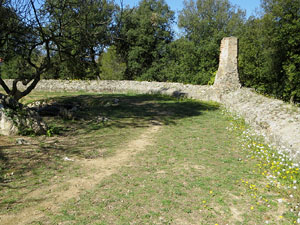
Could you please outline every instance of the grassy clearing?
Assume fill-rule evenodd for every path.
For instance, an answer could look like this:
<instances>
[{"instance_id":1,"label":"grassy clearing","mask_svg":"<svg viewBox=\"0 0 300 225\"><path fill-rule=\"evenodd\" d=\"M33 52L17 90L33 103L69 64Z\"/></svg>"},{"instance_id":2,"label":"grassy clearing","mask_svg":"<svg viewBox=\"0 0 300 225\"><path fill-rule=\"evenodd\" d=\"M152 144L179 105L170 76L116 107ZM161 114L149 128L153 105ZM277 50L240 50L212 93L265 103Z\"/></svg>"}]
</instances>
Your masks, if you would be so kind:
<instances>
[{"instance_id":1,"label":"grassy clearing","mask_svg":"<svg viewBox=\"0 0 300 225\"><path fill-rule=\"evenodd\" d=\"M49 125L50 129L55 131L51 136L25 137L28 144L24 145L16 145L16 139L21 137L8 137L0 136L1 141L0 152L1 167L0 174L1 183L0 202L0 209L2 213L9 211L15 212L43 200L44 198L23 200L23 197L38 189L53 183L59 183L72 177L78 176L82 173L78 165L64 160L65 157L75 160L95 158L99 157L103 158L113 156L116 148L121 145L126 143L140 134L144 129L148 127L154 117L158 115L156 111L152 109L152 103L147 104L147 101L151 101L157 97L138 96L112 95L96 95L86 94L78 96L78 93L39 93L35 93L22 101L26 103L42 99L45 94L48 98L47 101L67 102L72 102L76 101L84 107L76 113L76 119L72 120L66 120L59 117L52 117L44 118ZM123 101L119 106L114 106L106 104L117 97ZM100 115L108 117L110 120L104 123L96 121L96 117ZM161 121L167 123L172 120L172 116L160 116ZM131 109L135 104L142 104L142 106ZM163 104L161 107L170 107ZM161 97L161 101L167 100Z\"/></svg>"},{"instance_id":2,"label":"grassy clearing","mask_svg":"<svg viewBox=\"0 0 300 225\"><path fill-rule=\"evenodd\" d=\"M249 161L239 145L239 134L225 132L230 123L230 118L225 118L220 111L215 111L204 111L199 115L181 119L177 123L166 126L157 139L156 143L138 156L134 164L121 168L119 173L108 178L92 190L82 195L79 201L72 200L68 202L58 215L50 215L49 218L55 223L64 221L73 224L262 224L266 223L273 224L291 224L293 219L284 213L288 210L284 204L280 204L277 200L281 198L279 194L270 189L261 189L266 184L263 176L253 170L257 162L253 159ZM245 185L239 181L244 179Z\"/></svg>"},{"instance_id":3,"label":"grassy clearing","mask_svg":"<svg viewBox=\"0 0 300 225\"><path fill-rule=\"evenodd\" d=\"M50 117L44 118L49 125L51 133L51 137L44 136L32 137L24 137L29 144L23 145L17 145L16 142L17 137L8 137L0 136L1 144L0 148L1 162L0 179L1 177L0 208L1 214L8 213L16 213L22 209L33 205L44 200L43 193L36 197L29 194L49 185L59 184L70 178L87 175L82 170L78 164L63 160L67 157L78 162L82 159L105 158L113 157L115 153L116 149L127 144L130 140L134 139L155 122L161 124L170 124L183 117L197 115L203 110L215 109L216 107L208 105L196 103L192 101L178 101L172 98L163 96L131 95L104 95L85 93L50 93L36 92L23 100L24 105L39 100L44 100L48 102L60 102L76 104L81 106L74 119L70 120L63 119L59 117ZM109 120L103 123L96 120L97 116L107 117ZM121 102L117 105L112 104L112 101L118 98ZM186 107L192 110L186 112Z\"/></svg>"},{"instance_id":4,"label":"grassy clearing","mask_svg":"<svg viewBox=\"0 0 300 225\"><path fill-rule=\"evenodd\" d=\"M71 121L58 118L45 118L53 130L52 137L27 137L29 145L15 146L15 138L0 137L1 141L0 154L2 159L0 206L0 214L15 213L21 212L23 208L42 202L43 198L26 198L32 192L54 183L67 185L66 181L74 177L85 176L92 171L86 171L77 162L84 159L104 158L108 159L112 158L133 140L138 139L143 132L154 124L161 124L161 129L147 149L135 156L133 160L122 166L113 174L98 182L96 186L65 202L61 208L54 212L49 211L46 216L37 220L32 224L240 224L293 224L297 222L298 204L297 189L280 187L275 183L271 185L265 174L269 175L267 167L261 164L261 158L253 156L254 146L246 148L249 144L242 133L248 128L242 121L234 119L230 116L224 114L218 105L185 99L178 100L167 96L90 94L82 93L49 93L46 97L58 102L71 102L82 106ZM45 93L33 93L25 102L31 102L37 99L44 99ZM108 121L104 123L95 121L97 116L108 117ZM293 186L298 187L298 178L296 172L292 180ZM120 99L120 104L113 104L114 99ZM256 139L256 145L262 146L262 142ZM76 161L64 161L64 156Z\"/></svg>"}]
</instances>

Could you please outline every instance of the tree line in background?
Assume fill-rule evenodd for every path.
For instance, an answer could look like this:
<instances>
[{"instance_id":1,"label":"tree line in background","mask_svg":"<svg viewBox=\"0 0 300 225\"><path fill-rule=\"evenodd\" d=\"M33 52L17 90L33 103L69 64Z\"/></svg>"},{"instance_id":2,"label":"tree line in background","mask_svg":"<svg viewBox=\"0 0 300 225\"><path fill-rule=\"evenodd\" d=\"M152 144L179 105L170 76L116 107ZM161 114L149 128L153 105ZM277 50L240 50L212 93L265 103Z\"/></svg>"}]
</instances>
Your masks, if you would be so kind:
<instances>
[{"instance_id":1,"label":"tree line in background","mask_svg":"<svg viewBox=\"0 0 300 225\"><path fill-rule=\"evenodd\" d=\"M132 8L123 5L121 1L117 3L111 0L46 0L37 2L33 0L0 0L0 56L4 61L1 67L0 83L7 93L13 96L17 100L30 92L41 78L50 79L100 79L164 81L197 84L212 84L218 67L220 41L226 36L235 36L239 38L239 68L240 80L244 86L255 88L258 92L270 95L290 102L300 102L300 0L262 0L260 12L256 16L252 16L247 19L245 12L237 6L231 4L229 0L185 0L183 9L179 12L177 24L182 33L176 35L174 30L175 20L175 14L164 0L141 0L137 6ZM29 89L23 92L18 91L15 85L19 82L28 83L33 81ZM10 90L5 84L2 78L15 78L14 86Z\"/></svg>"}]
</instances>

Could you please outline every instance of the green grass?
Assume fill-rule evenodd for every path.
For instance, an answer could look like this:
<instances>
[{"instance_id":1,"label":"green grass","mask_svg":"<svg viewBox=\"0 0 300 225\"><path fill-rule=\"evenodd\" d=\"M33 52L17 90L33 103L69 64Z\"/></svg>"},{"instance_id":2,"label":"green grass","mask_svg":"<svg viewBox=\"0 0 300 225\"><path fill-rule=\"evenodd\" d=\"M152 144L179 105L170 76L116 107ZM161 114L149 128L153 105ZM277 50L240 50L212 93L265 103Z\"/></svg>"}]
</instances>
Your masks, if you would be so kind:
<instances>
[{"instance_id":1,"label":"green grass","mask_svg":"<svg viewBox=\"0 0 300 225\"><path fill-rule=\"evenodd\" d=\"M135 95L68 93L47 93L48 102L50 97L57 102L77 103L83 106L76 114L74 120L65 120L61 118L45 118L52 128L58 129L59 135L54 134L50 137L33 137L32 142L37 139L39 144L20 151L12 147L13 154L1 146L0 152L7 166L1 174L6 174L12 170L21 177L13 176L6 186L1 186L0 209L1 214L8 208L13 212L35 203L23 201L24 194L52 183L53 177L58 175L58 182L83 174L80 168L71 163L62 161L62 157L67 156L76 160L101 157L112 158L132 140L138 139L142 133L152 125L154 120L163 125L145 151L141 152L127 165L120 167L117 173L107 177L90 190L83 191L78 197L65 202L59 211L49 214L35 223L38 224L181 224L267 224L293 224L297 220L296 211L290 212L291 207L295 207L299 198L288 198L294 192L273 186L268 186L269 182L257 167L261 159L252 156L245 148L245 139L241 134L247 127L243 121L234 119L226 114L215 104L186 99L176 99L171 97L158 95ZM28 167L22 163L26 151L29 157L42 155L47 157L37 159L36 164ZM45 93L34 93L29 99L25 99L24 103L44 98ZM103 124L95 121L95 117L100 115L109 118L108 122ZM121 102L117 105L111 104L117 97ZM23 170L29 173L21 176ZM277 200L285 198L282 202Z\"/></svg>"},{"instance_id":2,"label":"green grass","mask_svg":"<svg viewBox=\"0 0 300 225\"><path fill-rule=\"evenodd\" d=\"M226 127L231 124L218 110L214 111L203 112L199 115L181 119L176 122L165 127L158 136L156 144L150 147L136 158L135 164L129 167L121 168L119 173L108 178L92 190L82 195L79 201L70 201L62 210L60 214L50 216L53 222L67 221L73 224L263 224L268 221L278 224L291 224L286 218L280 218L281 214L276 214L278 206L275 199L279 198L278 194L269 191L268 202L262 202L258 205L248 188L239 183L239 179L264 182L261 175L251 172L255 162L240 161L244 156L239 147L237 135L226 132ZM269 208L269 201L273 203Z\"/></svg>"},{"instance_id":3,"label":"green grass","mask_svg":"<svg viewBox=\"0 0 300 225\"><path fill-rule=\"evenodd\" d=\"M81 173L80 168L72 163L63 161L63 158L66 157L80 161L81 158L87 159L101 157L113 157L120 145L125 145L131 140L135 139L143 130L147 129L153 120L166 124L173 123L179 118L199 113L202 109L213 110L217 108L214 106L200 104L190 101L181 102L169 97L156 95L157 96L137 95L114 95L104 94L104 95L85 93L53 93L35 92L21 101L25 104L38 100L43 100L47 102L77 103L83 107L75 114L76 118L72 120L68 120L58 117L50 117L44 118L52 130L56 130L51 137L44 136L30 137L26 138L30 144L19 146L15 144L16 137L1 137L0 155L1 162L0 211L4 212L7 211L16 212L21 209L35 204L36 200L24 200L23 197L32 192L54 183L60 183L61 181ZM110 118L108 122L102 123L97 122L95 118L100 115ZM115 105L109 104L116 98L120 99L120 105ZM190 112L186 113L184 109L188 106L195 107ZM13 202L9 199L17 199ZM53 182L53 177L57 177Z\"/></svg>"},{"instance_id":4,"label":"green grass","mask_svg":"<svg viewBox=\"0 0 300 225\"><path fill-rule=\"evenodd\" d=\"M203 224L224 223L227 217L227 222L231 222L231 205L236 204L238 209L245 207L241 214L241 221L248 221L248 223L273 219L257 214L275 210L264 205L251 208L256 202L250 198L251 193L236 181L242 179L254 180L259 177L251 172L254 164L246 165L238 160L244 155L240 155L238 139L225 131L229 123L218 111L209 111L197 116L182 119L175 124L168 125L161 134L157 144L144 154L139 156L139 164L132 168L121 169L123 174L114 177L105 185L86 196L87 202L82 199L83 221L88 214L105 215L107 219L95 218L83 223L98 223L98 219L105 224L111 224L115 222L121 224L126 224L134 221L138 224L159 223L161 217L165 218L165 223L180 223L181 218L189 224ZM107 200L118 207L106 205L94 208L98 203L101 205L102 201L91 204L90 199L97 199L97 196L106 196ZM81 220L76 209L73 223L80 224ZM64 216L69 215L67 210L74 203L72 202L64 210ZM238 199L232 202L232 194ZM142 208L143 213L139 212Z\"/></svg>"}]
</instances>

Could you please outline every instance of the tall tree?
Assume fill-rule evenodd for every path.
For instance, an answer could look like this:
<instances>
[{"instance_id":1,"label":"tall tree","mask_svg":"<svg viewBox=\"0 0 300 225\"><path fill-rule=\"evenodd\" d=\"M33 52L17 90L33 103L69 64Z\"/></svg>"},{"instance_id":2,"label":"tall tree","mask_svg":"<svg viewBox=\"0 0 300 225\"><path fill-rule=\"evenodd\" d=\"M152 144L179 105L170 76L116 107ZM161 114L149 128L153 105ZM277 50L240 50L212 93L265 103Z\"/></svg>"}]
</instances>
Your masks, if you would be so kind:
<instances>
[{"instance_id":1,"label":"tall tree","mask_svg":"<svg viewBox=\"0 0 300 225\"><path fill-rule=\"evenodd\" d=\"M107 0L85 0L81 1L75 0L46 0L43 10L45 15L49 15L49 29L51 33L56 33L55 44L55 49L58 55L55 57L56 63L56 67L52 69L60 74L60 78L94 78L100 74L99 67L97 63L98 57L102 54L104 50L111 42L113 23L113 15L115 10L113 1Z\"/></svg>"},{"instance_id":2,"label":"tall tree","mask_svg":"<svg viewBox=\"0 0 300 225\"><path fill-rule=\"evenodd\" d=\"M126 68L126 64L122 61L121 57L117 54L116 47L114 46L110 46L105 53L102 54L100 58L101 68L101 79L106 80L122 80L124 79L124 75Z\"/></svg>"},{"instance_id":3,"label":"tall tree","mask_svg":"<svg viewBox=\"0 0 300 225\"><path fill-rule=\"evenodd\" d=\"M255 88L258 92L265 93L273 94L279 89L278 84L278 74L274 72L275 67L279 65L278 60L280 59L276 56L276 52L274 48L274 44L272 41L272 24L264 22L261 19L253 17L250 17L244 27L244 30L240 36L239 45L239 69L240 79L243 85L247 87L251 87Z\"/></svg>"},{"instance_id":4,"label":"tall tree","mask_svg":"<svg viewBox=\"0 0 300 225\"><path fill-rule=\"evenodd\" d=\"M15 0L1 1L0 10L0 57L4 59L4 66L1 65L0 84L8 95L12 96L17 101L29 93L34 89L44 73L55 67L56 72L61 72L61 64L69 73L71 70L71 78L84 78L89 74L97 75L99 73L96 61L98 56L102 53L104 48L110 43L111 38L112 16L114 9L112 1L102 0L82 1L72 0L48 0L41 2L30 0ZM13 87L9 88L2 79L5 73L11 78L14 78ZM25 91L20 91L17 86L18 82L29 85ZM87 70L93 71L87 74Z\"/></svg>"},{"instance_id":5,"label":"tall tree","mask_svg":"<svg viewBox=\"0 0 300 225\"><path fill-rule=\"evenodd\" d=\"M190 76L197 77L196 82L202 84L207 84L214 75L218 65L219 51L219 46L223 37L228 36L237 35L244 23L245 19L245 12L233 5L227 0L185 0L183 10L180 12L178 25L184 32L185 36L189 41L193 42L196 49L195 52L198 66L194 69L195 73ZM189 79L193 81L193 78Z\"/></svg>"},{"instance_id":6,"label":"tall tree","mask_svg":"<svg viewBox=\"0 0 300 225\"><path fill-rule=\"evenodd\" d=\"M18 100L31 92L40 80L41 74L48 70L51 65L50 58L50 47L51 37L47 31L43 26L45 22L44 17L40 16L39 12L36 8L36 3L32 0L12 0L10 1L1 1L0 8L1 29L0 30L0 57L4 59L5 64L14 61L15 67L13 73L14 80L12 88L9 88L2 79L2 73L0 70L0 85L4 88L5 92L16 100ZM31 84L23 91L18 90L17 86L18 82L22 82L24 84ZM39 61L36 61L37 55L42 55Z\"/></svg>"},{"instance_id":7,"label":"tall tree","mask_svg":"<svg viewBox=\"0 0 300 225\"><path fill-rule=\"evenodd\" d=\"M207 78L200 75L198 70L199 66L199 61L197 51L197 47L194 42L190 41L186 37L181 37L168 45L167 52L166 56L163 59L163 66L157 75L158 77L158 81L162 81L177 82L185 83L200 84L207 83Z\"/></svg>"},{"instance_id":8,"label":"tall tree","mask_svg":"<svg viewBox=\"0 0 300 225\"><path fill-rule=\"evenodd\" d=\"M174 13L165 2L164 0L141 0L137 8L130 9L130 8L121 9L119 12L119 21L118 19L119 28L116 34L115 44L117 50L125 61L127 67L125 75L126 79L135 79L143 77L144 79L155 80L155 72L158 68L161 60L164 56L167 44L173 40L173 34L171 26L174 20Z\"/></svg>"},{"instance_id":9,"label":"tall tree","mask_svg":"<svg viewBox=\"0 0 300 225\"><path fill-rule=\"evenodd\" d=\"M259 17L255 18L249 18L244 30L241 35L240 44L240 58L239 62L241 79L246 86L253 87L259 91L292 102L300 102L300 11L300 2L296 0L263 0L262 3L263 14Z\"/></svg>"},{"instance_id":10,"label":"tall tree","mask_svg":"<svg viewBox=\"0 0 300 225\"><path fill-rule=\"evenodd\" d=\"M287 100L290 99L291 102L296 101L300 102L300 1L296 0L262 0L262 6L265 12L264 20L267 20L273 24L272 28L274 48L276 53L276 58L280 60L278 60L277 65L274 69L279 77L279 82L283 84L282 90L282 94L283 98Z\"/></svg>"},{"instance_id":11,"label":"tall tree","mask_svg":"<svg viewBox=\"0 0 300 225\"><path fill-rule=\"evenodd\" d=\"M201 44L203 40L221 39L225 36L237 34L238 29L242 26L244 22L245 12L236 6L232 5L228 0L184 0L184 5L183 9L180 13L179 18L179 27L184 30L187 38L193 41L197 44Z\"/></svg>"}]
</instances>

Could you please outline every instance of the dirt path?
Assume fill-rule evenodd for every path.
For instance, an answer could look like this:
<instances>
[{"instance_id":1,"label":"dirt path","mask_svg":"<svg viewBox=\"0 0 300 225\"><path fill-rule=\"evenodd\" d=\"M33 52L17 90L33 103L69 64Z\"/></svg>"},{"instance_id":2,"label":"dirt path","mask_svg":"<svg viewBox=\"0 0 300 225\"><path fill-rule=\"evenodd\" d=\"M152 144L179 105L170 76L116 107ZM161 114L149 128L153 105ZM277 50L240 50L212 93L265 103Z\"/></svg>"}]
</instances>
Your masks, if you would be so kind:
<instances>
[{"instance_id":1,"label":"dirt path","mask_svg":"<svg viewBox=\"0 0 300 225\"><path fill-rule=\"evenodd\" d=\"M81 177L77 177L59 184L52 185L35 191L26 196L25 199L40 198L45 199L34 206L26 208L16 215L8 214L10 215L0 215L0 224L5 225L21 225L28 224L38 220L45 216L45 213L53 213L57 212L62 204L69 199L78 197L83 192L93 188L96 184L100 183L102 179L117 172L120 167L126 165L134 155L146 149L146 147L153 143L154 135L159 131L160 127L159 124L148 128L142 133L138 139L132 141L122 149L121 147L113 157L84 160L78 162L86 175Z\"/></svg>"}]
</instances>

